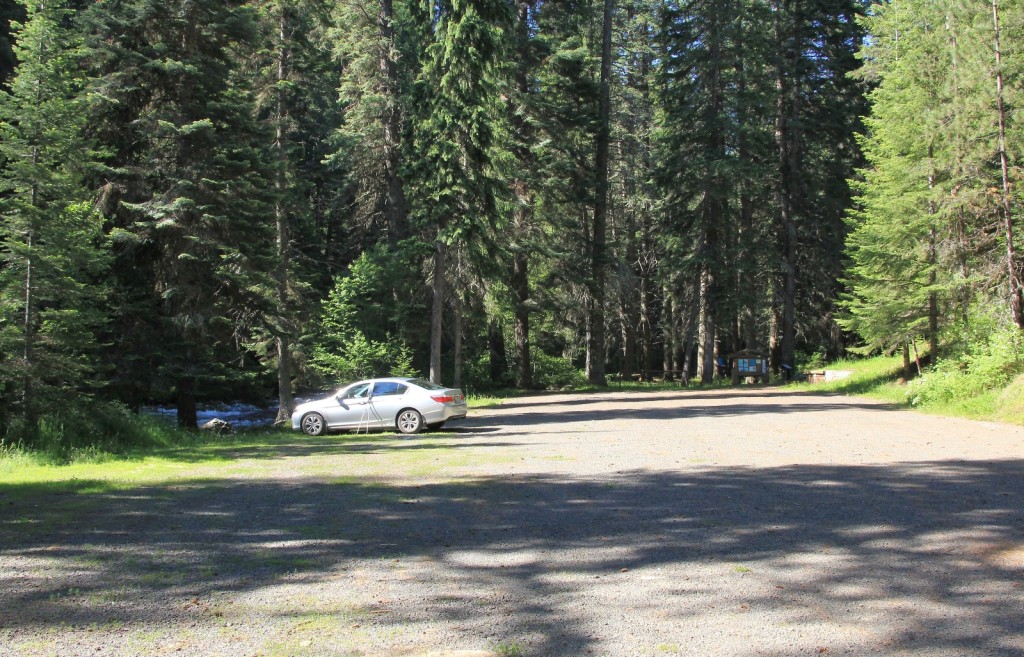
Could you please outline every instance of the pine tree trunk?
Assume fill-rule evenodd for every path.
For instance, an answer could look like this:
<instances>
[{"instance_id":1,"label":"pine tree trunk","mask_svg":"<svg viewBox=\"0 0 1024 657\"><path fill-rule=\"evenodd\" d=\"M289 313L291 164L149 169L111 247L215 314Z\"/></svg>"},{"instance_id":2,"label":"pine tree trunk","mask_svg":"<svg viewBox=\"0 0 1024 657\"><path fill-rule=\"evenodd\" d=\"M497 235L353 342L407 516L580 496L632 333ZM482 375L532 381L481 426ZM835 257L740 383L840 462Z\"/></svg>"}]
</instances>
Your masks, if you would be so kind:
<instances>
[{"instance_id":1,"label":"pine tree trunk","mask_svg":"<svg viewBox=\"0 0 1024 657\"><path fill-rule=\"evenodd\" d=\"M771 307L771 311L768 340L769 346L769 355L771 371L775 374L779 374L782 370L780 330L781 322L781 314L778 301L778 281L773 282L773 293L774 299Z\"/></svg>"},{"instance_id":2,"label":"pine tree trunk","mask_svg":"<svg viewBox=\"0 0 1024 657\"><path fill-rule=\"evenodd\" d=\"M508 371L508 362L506 354L506 347L504 335L504 328L497 320L492 319L489 326L488 333L488 337L490 368L490 379L493 384L505 384Z\"/></svg>"},{"instance_id":3,"label":"pine tree trunk","mask_svg":"<svg viewBox=\"0 0 1024 657\"><path fill-rule=\"evenodd\" d=\"M633 375L636 356L636 332L632 324L631 310L628 298L628 292L619 296L619 320L622 339L622 354L623 360L620 375L622 380L631 380Z\"/></svg>"},{"instance_id":4,"label":"pine tree trunk","mask_svg":"<svg viewBox=\"0 0 1024 657\"><path fill-rule=\"evenodd\" d=\"M647 381L650 377L650 370L653 358L653 328L654 320L653 316L655 301L651 277L646 272L641 276L639 293L640 301L640 341L638 371L643 381Z\"/></svg>"},{"instance_id":5,"label":"pine tree trunk","mask_svg":"<svg viewBox=\"0 0 1024 657\"><path fill-rule=\"evenodd\" d=\"M433 273L433 284L430 345L430 381L436 384L441 385L441 359L443 316L443 307L445 295L445 263L446 245L439 239L435 244L435 251Z\"/></svg>"},{"instance_id":6,"label":"pine tree trunk","mask_svg":"<svg viewBox=\"0 0 1024 657\"><path fill-rule=\"evenodd\" d=\"M521 389L533 389L533 371L530 349L530 313L528 305L531 295L529 280L529 260L525 245L521 244L513 256L512 277L511 284L514 300L513 324L516 368L515 386ZM515 83L520 100L524 101L529 91L529 22L530 0L518 0L516 29L517 51L517 65L515 73ZM522 240L527 237L532 225L532 199L529 187L524 177L512 183L518 200L513 215L513 223L518 239ZM525 143L533 140L532 130L521 111L514 111L512 121L517 134ZM516 147L516 158L522 166L528 167L533 163L528 144L521 144Z\"/></svg>"},{"instance_id":7,"label":"pine tree trunk","mask_svg":"<svg viewBox=\"0 0 1024 657\"><path fill-rule=\"evenodd\" d=\"M992 0L995 54L995 71L996 77L1000 159L1002 179L1002 198L1004 225L1007 248L1008 278L1011 318L1019 328L1024 328L1024 289L1022 289L1022 274L1015 248L1014 240L1013 221L1006 140L1006 115L1004 104L999 8L998 0Z\"/></svg>"},{"instance_id":8,"label":"pine tree trunk","mask_svg":"<svg viewBox=\"0 0 1024 657\"><path fill-rule=\"evenodd\" d=\"M198 427L198 423L197 404L195 394L195 381L191 378L187 376L182 376L177 382L176 406L177 420L177 426L195 431Z\"/></svg>"},{"instance_id":9,"label":"pine tree trunk","mask_svg":"<svg viewBox=\"0 0 1024 657\"><path fill-rule=\"evenodd\" d=\"M754 269L755 265L754 248L755 241L754 220L754 202L751 195L749 179L740 181L740 222L738 240L739 267L738 284L740 292L739 327L737 333L743 348L753 349L757 346L756 325L756 305L758 296ZM747 114L747 83L742 43L737 43L737 71L741 121ZM751 162L753 158L746 130L740 129L738 137L738 154L740 162Z\"/></svg>"},{"instance_id":10,"label":"pine tree trunk","mask_svg":"<svg viewBox=\"0 0 1024 657\"><path fill-rule=\"evenodd\" d=\"M664 380L669 381L674 378L672 371L673 367L673 353L675 349L674 340L674 304L672 296L667 286L663 288L663 309L661 321L661 325L663 338L663 348L662 367Z\"/></svg>"},{"instance_id":11,"label":"pine tree trunk","mask_svg":"<svg viewBox=\"0 0 1024 657\"><path fill-rule=\"evenodd\" d=\"M928 211L930 224L927 254L929 267L928 280L929 287L933 290L929 293L928 304L929 302L928 312L929 328L928 337L933 363L938 353L938 298L934 288L937 281L937 269L938 264L937 247L937 237L935 224L937 209L934 197L935 178L934 155L934 147L930 143L928 151L930 166L928 181L929 194Z\"/></svg>"},{"instance_id":12,"label":"pine tree trunk","mask_svg":"<svg viewBox=\"0 0 1024 657\"><path fill-rule=\"evenodd\" d=\"M402 118L399 103L400 80L398 67L394 57L395 48L393 0L380 0L377 23L380 37L379 68L385 89L383 94L385 101L383 120L383 158L386 189L383 209L388 229L388 239L393 244L405 238L409 233L408 210L404 190L404 182L401 176L401 156Z\"/></svg>"},{"instance_id":13,"label":"pine tree trunk","mask_svg":"<svg viewBox=\"0 0 1024 657\"><path fill-rule=\"evenodd\" d=\"M23 371L21 395L22 411L26 423L26 427L30 432L34 432L36 428L36 417L32 386L32 380L34 360L33 349L34 337L33 320L33 284L34 262L33 256L34 238L34 228L32 224L34 220L29 218L30 224L26 238L26 259L24 289L24 294L23 359ZM33 198L36 191L33 187Z\"/></svg>"},{"instance_id":14,"label":"pine tree trunk","mask_svg":"<svg viewBox=\"0 0 1024 657\"><path fill-rule=\"evenodd\" d=\"M701 382L706 384L713 382L715 371L715 342L716 334L712 292L714 285L714 278L710 268L705 267L701 274L698 361L699 370L698 374Z\"/></svg>"},{"instance_id":15,"label":"pine tree trunk","mask_svg":"<svg viewBox=\"0 0 1024 657\"><path fill-rule=\"evenodd\" d=\"M276 312L278 320L283 325L278 327L279 334L276 339L278 392L279 400L278 410L274 424L280 427L289 423L294 404L291 380L291 353L288 315L289 267L290 263L288 219L285 204L288 182L288 152L286 140L285 124L287 111L285 105L283 83L288 79L287 44L287 17L283 4L279 7L278 56L277 76L278 88L275 111L276 134L275 147L277 158L277 199L275 204L277 260L276 283Z\"/></svg>"},{"instance_id":16,"label":"pine tree trunk","mask_svg":"<svg viewBox=\"0 0 1024 657\"><path fill-rule=\"evenodd\" d=\"M516 387L522 389L531 389L533 385L533 370L530 352L530 314L528 306L530 295L527 254L523 252L517 252L513 258L512 278L511 285L515 299L515 308L513 313L516 369Z\"/></svg>"},{"instance_id":17,"label":"pine tree trunk","mask_svg":"<svg viewBox=\"0 0 1024 657\"><path fill-rule=\"evenodd\" d=\"M594 209L592 243L590 301L589 306L586 374L589 382L601 386L607 385L605 374L605 318L604 305L606 261L606 235L608 200L610 121L610 96L612 45L611 41L613 0L604 0L602 32L601 80L600 87L598 127L595 158L597 189Z\"/></svg>"},{"instance_id":18,"label":"pine tree trunk","mask_svg":"<svg viewBox=\"0 0 1024 657\"><path fill-rule=\"evenodd\" d=\"M453 387L458 388L462 388L462 370L463 364L462 349L463 345L462 336L462 308L460 303L456 303L454 311L454 336L453 359Z\"/></svg>"},{"instance_id":19,"label":"pine tree trunk","mask_svg":"<svg viewBox=\"0 0 1024 657\"><path fill-rule=\"evenodd\" d=\"M688 386L693 365L693 360L694 344L697 334L700 318L700 300L699 283L692 291L690 296L691 302L684 335L682 342L683 348L682 359L683 382ZM700 377L699 367L696 372L697 376Z\"/></svg>"},{"instance_id":20,"label":"pine tree trunk","mask_svg":"<svg viewBox=\"0 0 1024 657\"><path fill-rule=\"evenodd\" d=\"M783 63L787 57L797 56L787 50L786 35L782 20L788 19L791 9L788 2L774 1L776 46L781 51L776 65L776 80L777 102L775 123L776 143L780 171L777 196L779 200L782 243L782 307L779 364L788 380L794 367L795 347L796 262L797 230L794 203L798 165L796 137L793 131L792 120L795 116L796 95L788 80L788 72Z\"/></svg>"}]
</instances>

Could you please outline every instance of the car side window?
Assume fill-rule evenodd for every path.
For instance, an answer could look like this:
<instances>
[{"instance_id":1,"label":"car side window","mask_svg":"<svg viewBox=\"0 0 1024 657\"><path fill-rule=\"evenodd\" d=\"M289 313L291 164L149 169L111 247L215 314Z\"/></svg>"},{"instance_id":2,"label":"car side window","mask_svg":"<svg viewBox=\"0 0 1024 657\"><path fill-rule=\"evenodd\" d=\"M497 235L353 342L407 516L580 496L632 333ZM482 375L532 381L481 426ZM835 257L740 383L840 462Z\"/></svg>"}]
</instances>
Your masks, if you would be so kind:
<instances>
[{"instance_id":1,"label":"car side window","mask_svg":"<svg viewBox=\"0 0 1024 657\"><path fill-rule=\"evenodd\" d=\"M366 398L370 389L370 383L360 385L354 386L346 391L344 395L347 398Z\"/></svg>"},{"instance_id":2,"label":"car side window","mask_svg":"<svg viewBox=\"0 0 1024 657\"><path fill-rule=\"evenodd\" d=\"M404 394L408 388L405 385L394 382L377 382L374 387L373 396L396 396Z\"/></svg>"}]
</instances>

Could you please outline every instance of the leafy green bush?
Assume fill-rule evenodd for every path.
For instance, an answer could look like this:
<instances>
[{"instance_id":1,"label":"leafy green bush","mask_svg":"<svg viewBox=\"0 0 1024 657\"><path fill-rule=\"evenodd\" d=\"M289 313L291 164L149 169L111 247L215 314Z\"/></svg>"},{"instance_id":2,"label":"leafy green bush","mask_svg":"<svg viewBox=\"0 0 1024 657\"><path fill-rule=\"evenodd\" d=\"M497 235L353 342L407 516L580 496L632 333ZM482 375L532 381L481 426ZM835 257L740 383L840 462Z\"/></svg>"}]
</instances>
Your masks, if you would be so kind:
<instances>
[{"instance_id":1,"label":"leafy green bush","mask_svg":"<svg viewBox=\"0 0 1024 657\"><path fill-rule=\"evenodd\" d=\"M907 387L907 399L913 406L928 406L969 399L1006 386L1014 377L1024 369L1024 337L1019 330L1011 328L997 331L984 338L979 339L970 349L939 359L937 363L921 377L910 382Z\"/></svg>"},{"instance_id":2,"label":"leafy green bush","mask_svg":"<svg viewBox=\"0 0 1024 657\"><path fill-rule=\"evenodd\" d=\"M995 404L995 417L1000 420L1017 424L1024 424L1024 373L1014 379L997 398Z\"/></svg>"},{"instance_id":3,"label":"leafy green bush","mask_svg":"<svg viewBox=\"0 0 1024 657\"><path fill-rule=\"evenodd\" d=\"M496 382L491 379L491 367L490 354L486 352L481 354L474 360L469 360L463 364L462 377L462 388L468 395L480 390L498 390L512 387L513 383L510 374Z\"/></svg>"},{"instance_id":4,"label":"leafy green bush","mask_svg":"<svg viewBox=\"0 0 1024 657\"><path fill-rule=\"evenodd\" d=\"M378 376L412 376L416 374L412 364L412 353L406 346L392 339L384 341L369 340L360 332L353 332L348 336L343 345L333 349L324 345L318 345L312 354L311 366L322 375L333 383L340 383Z\"/></svg>"},{"instance_id":5,"label":"leafy green bush","mask_svg":"<svg viewBox=\"0 0 1024 657\"><path fill-rule=\"evenodd\" d=\"M547 389L559 389L569 387L581 386L586 384L586 378L583 372L574 366L568 359L548 355L538 350L532 353L534 382L539 387Z\"/></svg>"},{"instance_id":6,"label":"leafy green bush","mask_svg":"<svg viewBox=\"0 0 1024 657\"><path fill-rule=\"evenodd\" d=\"M371 255L365 254L351 266L349 274L338 278L323 308L316 340L310 360L311 369L333 384L384 375L410 376L416 373L412 365L412 352L402 340L382 331L373 332L378 338L369 337L365 323L380 325L381 298L387 296L379 286L388 268Z\"/></svg>"}]
</instances>

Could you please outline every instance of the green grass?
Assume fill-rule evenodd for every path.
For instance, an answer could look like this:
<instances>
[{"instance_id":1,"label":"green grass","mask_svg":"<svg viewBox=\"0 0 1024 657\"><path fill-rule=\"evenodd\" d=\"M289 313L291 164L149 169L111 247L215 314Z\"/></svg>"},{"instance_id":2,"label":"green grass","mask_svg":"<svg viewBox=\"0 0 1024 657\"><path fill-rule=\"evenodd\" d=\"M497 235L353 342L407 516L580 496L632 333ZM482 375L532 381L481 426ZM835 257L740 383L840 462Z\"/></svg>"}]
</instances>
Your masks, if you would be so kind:
<instances>
[{"instance_id":1,"label":"green grass","mask_svg":"<svg viewBox=\"0 0 1024 657\"><path fill-rule=\"evenodd\" d=\"M491 649L497 655L504 657L522 657L524 653L524 649L522 645L516 642L509 642L503 641L493 645Z\"/></svg>"},{"instance_id":2,"label":"green grass","mask_svg":"<svg viewBox=\"0 0 1024 657\"><path fill-rule=\"evenodd\" d=\"M1001 393L996 396L994 402L995 407L994 418L1001 421L1024 425L1024 374L1017 376Z\"/></svg>"},{"instance_id":3,"label":"green grass","mask_svg":"<svg viewBox=\"0 0 1024 657\"><path fill-rule=\"evenodd\" d=\"M65 494L64 513L75 513L74 500L86 497L142 488L213 487L275 475L285 466L292 475L326 479L337 485L370 482L395 476L430 478L438 473L484 461L491 463L512 462L521 456L516 450L481 453L473 449L472 442L460 442L453 447L444 432L422 434L411 442L406 436L390 433L353 434L343 433L313 438L288 430L267 429L220 437L181 432L180 444L173 446L146 446L114 452L90 451L80 458L54 458L47 453L0 445L0 503L13 503L45 495Z\"/></svg>"},{"instance_id":4,"label":"green grass","mask_svg":"<svg viewBox=\"0 0 1024 657\"><path fill-rule=\"evenodd\" d=\"M880 357L843 360L829 364L825 369L834 370L849 370L853 373L848 379L819 384L797 383L787 384L791 389L865 396L902 407L915 409L928 414L979 420L1000 421L1024 426L1024 375L1019 376L1006 388L998 387L969 395L953 395L952 399L914 404L908 397L908 386L903 380L902 356Z\"/></svg>"}]
</instances>

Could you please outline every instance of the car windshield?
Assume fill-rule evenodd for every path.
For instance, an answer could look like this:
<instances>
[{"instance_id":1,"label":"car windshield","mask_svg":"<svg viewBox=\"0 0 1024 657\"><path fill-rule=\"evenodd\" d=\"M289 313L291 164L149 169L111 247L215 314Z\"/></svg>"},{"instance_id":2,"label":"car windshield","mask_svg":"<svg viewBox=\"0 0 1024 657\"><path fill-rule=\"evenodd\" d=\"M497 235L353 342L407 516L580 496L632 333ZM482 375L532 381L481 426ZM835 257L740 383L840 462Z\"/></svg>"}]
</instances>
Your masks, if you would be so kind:
<instances>
[{"instance_id":1,"label":"car windshield","mask_svg":"<svg viewBox=\"0 0 1024 657\"><path fill-rule=\"evenodd\" d=\"M409 380L409 384L410 383L427 390L444 390L444 387L433 383L427 380L418 378L416 378Z\"/></svg>"}]
</instances>

